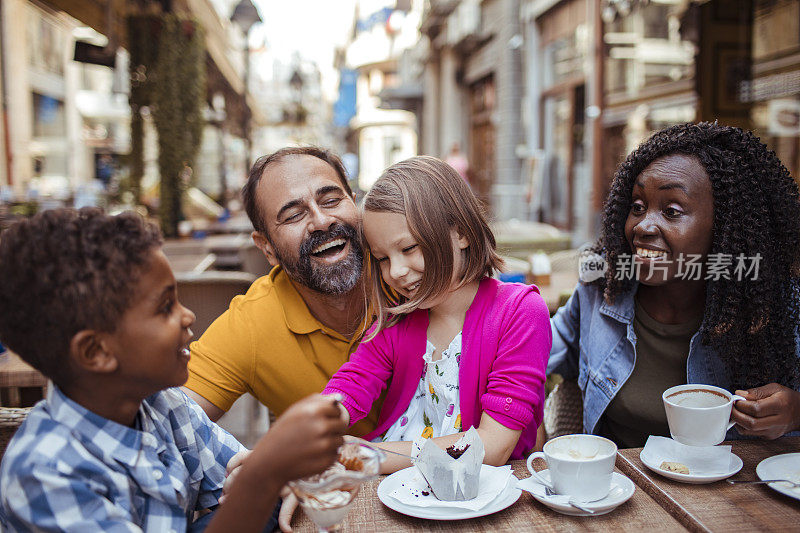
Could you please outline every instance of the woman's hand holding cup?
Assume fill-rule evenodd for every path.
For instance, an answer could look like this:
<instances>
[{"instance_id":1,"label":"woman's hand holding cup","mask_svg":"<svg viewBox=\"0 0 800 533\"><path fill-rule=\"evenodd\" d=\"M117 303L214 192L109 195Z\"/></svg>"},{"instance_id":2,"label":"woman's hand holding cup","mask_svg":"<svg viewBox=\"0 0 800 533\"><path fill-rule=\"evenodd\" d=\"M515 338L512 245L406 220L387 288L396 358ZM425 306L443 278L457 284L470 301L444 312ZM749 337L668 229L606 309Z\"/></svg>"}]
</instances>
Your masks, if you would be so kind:
<instances>
[{"instance_id":1,"label":"woman's hand holding cup","mask_svg":"<svg viewBox=\"0 0 800 533\"><path fill-rule=\"evenodd\" d=\"M800 429L800 392L785 387L776 383L771 383L766 385L746 390L735 391L745 401L737 402L732 412L731 418L737 424L739 433L770 439L778 438L789 432Z\"/></svg>"}]
</instances>

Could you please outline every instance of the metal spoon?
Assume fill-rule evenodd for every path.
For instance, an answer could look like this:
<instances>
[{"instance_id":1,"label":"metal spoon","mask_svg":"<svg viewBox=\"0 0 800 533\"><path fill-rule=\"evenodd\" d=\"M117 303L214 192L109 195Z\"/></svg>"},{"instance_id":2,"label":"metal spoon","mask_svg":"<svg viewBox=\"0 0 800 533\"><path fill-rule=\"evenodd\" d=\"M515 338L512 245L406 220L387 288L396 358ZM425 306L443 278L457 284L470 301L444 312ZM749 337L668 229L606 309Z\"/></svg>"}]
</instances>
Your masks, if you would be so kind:
<instances>
[{"instance_id":1,"label":"metal spoon","mask_svg":"<svg viewBox=\"0 0 800 533\"><path fill-rule=\"evenodd\" d=\"M417 460L417 458L398 452L382 448L376 447L377 448L381 450L382 452L389 453L407 458L408 459L413 462Z\"/></svg>"},{"instance_id":2,"label":"metal spoon","mask_svg":"<svg viewBox=\"0 0 800 533\"><path fill-rule=\"evenodd\" d=\"M568 504L580 510L590 514L595 514L596 511L583 506L574 502L571 497L568 500ZM552 489L548 486L544 485L546 496L557 496L558 494ZM605 495L603 498L599 498L601 499L605 498ZM583 503L588 503L587 501Z\"/></svg>"},{"instance_id":3,"label":"metal spoon","mask_svg":"<svg viewBox=\"0 0 800 533\"><path fill-rule=\"evenodd\" d=\"M733 480L729 479L726 481L730 484L766 484L780 482L788 483L795 487L800 487L800 482L796 482L788 480L783 479L761 480Z\"/></svg>"}]
</instances>

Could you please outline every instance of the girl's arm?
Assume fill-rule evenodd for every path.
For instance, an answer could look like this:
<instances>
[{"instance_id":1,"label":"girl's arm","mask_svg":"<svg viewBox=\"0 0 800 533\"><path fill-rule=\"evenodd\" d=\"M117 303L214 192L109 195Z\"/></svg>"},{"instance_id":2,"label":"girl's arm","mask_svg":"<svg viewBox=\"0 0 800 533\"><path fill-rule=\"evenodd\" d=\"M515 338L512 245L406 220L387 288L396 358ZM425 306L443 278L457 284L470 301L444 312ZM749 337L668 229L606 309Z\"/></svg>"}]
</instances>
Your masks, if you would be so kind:
<instances>
[{"instance_id":1,"label":"girl's arm","mask_svg":"<svg viewBox=\"0 0 800 533\"><path fill-rule=\"evenodd\" d=\"M487 413L483 413L480 422L480 426L476 429L484 445L485 454L483 463L494 466L504 465L508 460L521 434L521 430L512 430L504 426L490 417ZM412 462L406 458L389 453L385 461L381 466L381 474L388 474L412 466ZM392 441L394 442L372 443L373 446L407 455L411 454L413 443L409 441ZM446 436L434 438L433 442L443 450L456 443L466 432L460 432Z\"/></svg>"},{"instance_id":2,"label":"girl's arm","mask_svg":"<svg viewBox=\"0 0 800 533\"><path fill-rule=\"evenodd\" d=\"M368 342L361 343L357 349L350 357L349 361L342 366L329 381L322 393L326 395L340 394L341 402L347 413L347 419L348 425L352 425L366 416L381 393L386 387L392 375L393 361L391 355L391 345L384 330Z\"/></svg>"}]
</instances>

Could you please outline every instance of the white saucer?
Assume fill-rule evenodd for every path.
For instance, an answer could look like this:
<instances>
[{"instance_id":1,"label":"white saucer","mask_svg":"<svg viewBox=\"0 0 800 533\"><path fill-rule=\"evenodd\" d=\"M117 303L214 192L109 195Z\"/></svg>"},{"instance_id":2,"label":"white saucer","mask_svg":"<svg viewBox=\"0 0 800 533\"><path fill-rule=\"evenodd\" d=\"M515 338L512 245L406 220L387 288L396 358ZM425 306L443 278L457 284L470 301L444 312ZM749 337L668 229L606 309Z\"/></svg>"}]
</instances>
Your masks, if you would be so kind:
<instances>
[{"instance_id":1,"label":"white saucer","mask_svg":"<svg viewBox=\"0 0 800 533\"><path fill-rule=\"evenodd\" d=\"M436 520L457 520L473 518L484 516L498 512L514 504L520 498L521 490L516 487L516 478L512 476L506 488L493 500L481 509L476 510L445 507L423 507L406 504L389 495L404 483L409 482L414 475L415 467L410 467L394 473L382 480L377 489L377 494L381 502L388 507L403 514L413 517Z\"/></svg>"},{"instance_id":2,"label":"white saucer","mask_svg":"<svg viewBox=\"0 0 800 533\"><path fill-rule=\"evenodd\" d=\"M714 482L725 479L737 473L743 466L743 461L735 454L731 453L732 457L729 471L724 473L706 474L684 474L665 470L659 467L660 463L657 464L648 458L643 449L640 453L640 458L644 465L651 470L667 478L686 483L693 484L705 484Z\"/></svg>"},{"instance_id":3,"label":"white saucer","mask_svg":"<svg viewBox=\"0 0 800 533\"><path fill-rule=\"evenodd\" d=\"M579 504L595 512L589 513L573 507L564 501L565 497L560 495L554 496L545 496L544 487L532 478L527 478L518 484L532 495L532 497L548 507L563 514L573 516L596 516L608 513L632 497L635 491L635 484L623 474L613 472L610 492L605 498L593 502L581 503ZM547 481L550 481L549 469L545 469L537 473Z\"/></svg>"},{"instance_id":4,"label":"white saucer","mask_svg":"<svg viewBox=\"0 0 800 533\"><path fill-rule=\"evenodd\" d=\"M756 466L756 473L760 480L779 479L786 479L800 482L800 453L788 453L770 457L763 460ZM767 485L773 489L790 497L800 500L800 487L792 487L788 484L782 483L771 483Z\"/></svg>"}]
</instances>

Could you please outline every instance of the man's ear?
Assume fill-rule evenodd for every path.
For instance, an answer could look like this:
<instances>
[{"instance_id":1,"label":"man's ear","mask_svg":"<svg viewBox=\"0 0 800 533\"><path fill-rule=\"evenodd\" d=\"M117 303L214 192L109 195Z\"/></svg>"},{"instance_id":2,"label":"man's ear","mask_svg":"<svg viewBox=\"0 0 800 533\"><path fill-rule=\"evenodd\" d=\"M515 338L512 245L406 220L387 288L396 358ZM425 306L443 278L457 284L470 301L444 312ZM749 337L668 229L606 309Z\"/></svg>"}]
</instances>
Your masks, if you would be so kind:
<instances>
[{"instance_id":1,"label":"man's ear","mask_svg":"<svg viewBox=\"0 0 800 533\"><path fill-rule=\"evenodd\" d=\"M108 348L108 340L103 338L102 334L94 330L81 330L73 336L70 342L70 358L77 367L84 371L95 373L110 373L115 371L118 367L118 363L117 359Z\"/></svg>"},{"instance_id":2,"label":"man's ear","mask_svg":"<svg viewBox=\"0 0 800 533\"><path fill-rule=\"evenodd\" d=\"M269 263L273 266L278 265L278 260L273 247L265 235L258 231L252 231L251 236L257 248L259 248L265 256Z\"/></svg>"}]
</instances>

